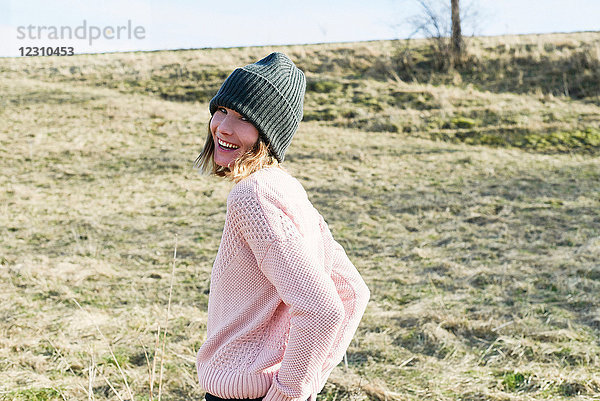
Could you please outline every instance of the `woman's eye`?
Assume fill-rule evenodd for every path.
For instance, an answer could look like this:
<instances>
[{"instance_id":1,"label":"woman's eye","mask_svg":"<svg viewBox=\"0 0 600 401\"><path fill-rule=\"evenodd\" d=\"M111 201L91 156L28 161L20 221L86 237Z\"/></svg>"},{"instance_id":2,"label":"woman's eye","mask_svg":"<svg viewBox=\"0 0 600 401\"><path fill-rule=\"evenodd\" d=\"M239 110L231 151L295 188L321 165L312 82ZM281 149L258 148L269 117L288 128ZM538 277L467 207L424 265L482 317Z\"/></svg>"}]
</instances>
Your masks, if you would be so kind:
<instances>
[{"instance_id":1,"label":"woman's eye","mask_svg":"<svg viewBox=\"0 0 600 401\"><path fill-rule=\"evenodd\" d=\"M225 108L221 107L219 108L218 109L218 110L225 114L227 114L227 112Z\"/></svg>"}]
</instances>

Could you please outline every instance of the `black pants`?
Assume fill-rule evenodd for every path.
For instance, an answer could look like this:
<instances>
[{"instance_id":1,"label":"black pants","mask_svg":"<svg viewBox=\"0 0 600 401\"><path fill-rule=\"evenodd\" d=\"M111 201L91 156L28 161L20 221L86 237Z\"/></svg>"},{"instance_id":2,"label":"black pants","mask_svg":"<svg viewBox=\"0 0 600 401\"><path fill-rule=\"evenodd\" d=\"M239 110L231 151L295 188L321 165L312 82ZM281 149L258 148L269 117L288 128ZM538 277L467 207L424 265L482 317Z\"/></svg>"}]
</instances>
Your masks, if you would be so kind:
<instances>
[{"instance_id":1,"label":"black pants","mask_svg":"<svg viewBox=\"0 0 600 401\"><path fill-rule=\"evenodd\" d=\"M206 401L262 401L263 398L249 399L224 399L216 396L209 393L206 393L205 398Z\"/></svg>"}]
</instances>

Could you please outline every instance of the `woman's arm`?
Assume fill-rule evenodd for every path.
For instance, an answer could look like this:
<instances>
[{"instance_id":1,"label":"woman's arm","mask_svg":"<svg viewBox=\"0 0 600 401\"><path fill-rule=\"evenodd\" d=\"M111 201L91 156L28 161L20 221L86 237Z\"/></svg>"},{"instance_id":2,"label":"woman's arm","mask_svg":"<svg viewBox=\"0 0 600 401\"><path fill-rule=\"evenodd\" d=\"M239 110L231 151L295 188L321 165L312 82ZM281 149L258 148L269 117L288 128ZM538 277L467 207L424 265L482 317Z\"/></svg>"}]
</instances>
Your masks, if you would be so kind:
<instances>
[{"instance_id":1,"label":"woman's arm","mask_svg":"<svg viewBox=\"0 0 600 401\"><path fill-rule=\"evenodd\" d=\"M326 265L323 265L323 257L314 246L309 246L288 216L273 202L255 194L248 194L231 203L229 213L252 251L263 274L272 284L283 301L289 306L290 318L289 338L280 368L264 400L305 401L309 396L314 397L322 388L330 372L342 359L358 326L369 298L369 290L341 246L333 238L324 220L320 222Z\"/></svg>"},{"instance_id":2,"label":"woman's arm","mask_svg":"<svg viewBox=\"0 0 600 401\"><path fill-rule=\"evenodd\" d=\"M284 303L289 306L290 320L289 336L278 373L274 376L271 387L265 396L263 401L306 401L310 396L314 396L322 389L323 371L345 318L345 307L328 269L323 266L322 256L314 246L309 246L290 219L276 203L253 193L247 193L242 196L237 196L229 205L229 217L251 249L261 271L273 286Z\"/></svg>"},{"instance_id":3,"label":"woman's arm","mask_svg":"<svg viewBox=\"0 0 600 401\"><path fill-rule=\"evenodd\" d=\"M326 250L325 254L330 258L332 267L331 276L339 296L343 304L345 313L344 319L332 347L325 366L323 368L324 372L320 390L324 385L330 372L340 363L355 334L367 306L370 296L370 291L366 284L340 244L334 239L326 223L321 216L321 228L325 244Z\"/></svg>"},{"instance_id":4,"label":"woman's arm","mask_svg":"<svg viewBox=\"0 0 600 401\"><path fill-rule=\"evenodd\" d=\"M261 264L261 269L273 284L286 304L290 305L292 316L289 341L280 370L271 389L264 400L288 400L290 395L304 401L307 394L301 395L298 385L304 381L308 383L312 396L321 391L330 373L341 361L360 323L370 297L370 290L340 244L333 237L324 220L321 225L325 249L325 255L331 264L331 273L315 268L318 264L311 259L310 250L306 249L301 238L273 243ZM315 372L317 366L321 367Z\"/></svg>"},{"instance_id":5,"label":"woman's arm","mask_svg":"<svg viewBox=\"0 0 600 401\"><path fill-rule=\"evenodd\" d=\"M260 266L264 274L275 287L282 300L290 307L290 324L289 339L278 374L274 378L271 387L263 401L282 400L305 401L310 395L318 393L322 387L322 368L326 363L345 318L344 306L333 281L324 269L320 268L303 242L301 238L284 241L276 241L272 243Z\"/></svg>"}]
</instances>

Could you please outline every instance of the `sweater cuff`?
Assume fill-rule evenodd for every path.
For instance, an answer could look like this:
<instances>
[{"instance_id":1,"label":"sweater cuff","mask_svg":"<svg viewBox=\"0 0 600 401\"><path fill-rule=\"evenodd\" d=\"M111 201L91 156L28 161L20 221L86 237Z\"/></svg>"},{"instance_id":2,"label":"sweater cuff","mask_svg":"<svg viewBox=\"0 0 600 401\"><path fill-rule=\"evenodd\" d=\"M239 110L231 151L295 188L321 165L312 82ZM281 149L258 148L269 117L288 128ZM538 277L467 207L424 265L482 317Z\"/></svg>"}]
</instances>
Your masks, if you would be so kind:
<instances>
[{"instance_id":1,"label":"sweater cuff","mask_svg":"<svg viewBox=\"0 0 600 401\"><path fill-rule=\"evenodd\" d=\"M333 365L327 370L322 373L320 386L319 387L319 391L317 392L321 392L323 389L330 375L337 365ZM315 399L316 401L316 396Z\"/></svg>"},{"instance_id":2,"label":"sweater cuff","mask_svg":"<svg viewBox=\"0 0 600 401\"><path fill-rule=\"evenodd\" d=\"M291 397L285 394L278 389L276 385L276 379L274 378L271 386L269 390L265 396L264 396L262 401L316 401L317 397L317 392L309 395L310 396Z\"/></svg>"}]
</instances>

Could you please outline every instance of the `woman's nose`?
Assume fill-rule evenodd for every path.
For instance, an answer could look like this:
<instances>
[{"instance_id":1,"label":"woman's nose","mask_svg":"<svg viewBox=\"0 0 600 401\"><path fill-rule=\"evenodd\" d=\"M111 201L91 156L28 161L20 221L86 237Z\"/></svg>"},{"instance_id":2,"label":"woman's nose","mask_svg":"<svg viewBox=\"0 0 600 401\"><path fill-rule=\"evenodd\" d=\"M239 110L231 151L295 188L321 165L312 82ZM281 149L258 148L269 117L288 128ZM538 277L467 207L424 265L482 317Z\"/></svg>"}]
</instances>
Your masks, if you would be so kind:
<instances>
[{"instance_id":1,"label":"woman's nose","mask_svg":"<svg viewBox=\"0 0 600 401\"><path fill-rule=\"evenodd\" d=\"M234 126L233 119L228 115L226 115L220 123L217 128L217 130L221 133L225 134L230 135L232 134L234 130Z\"/></svg>"}]
</instances>

